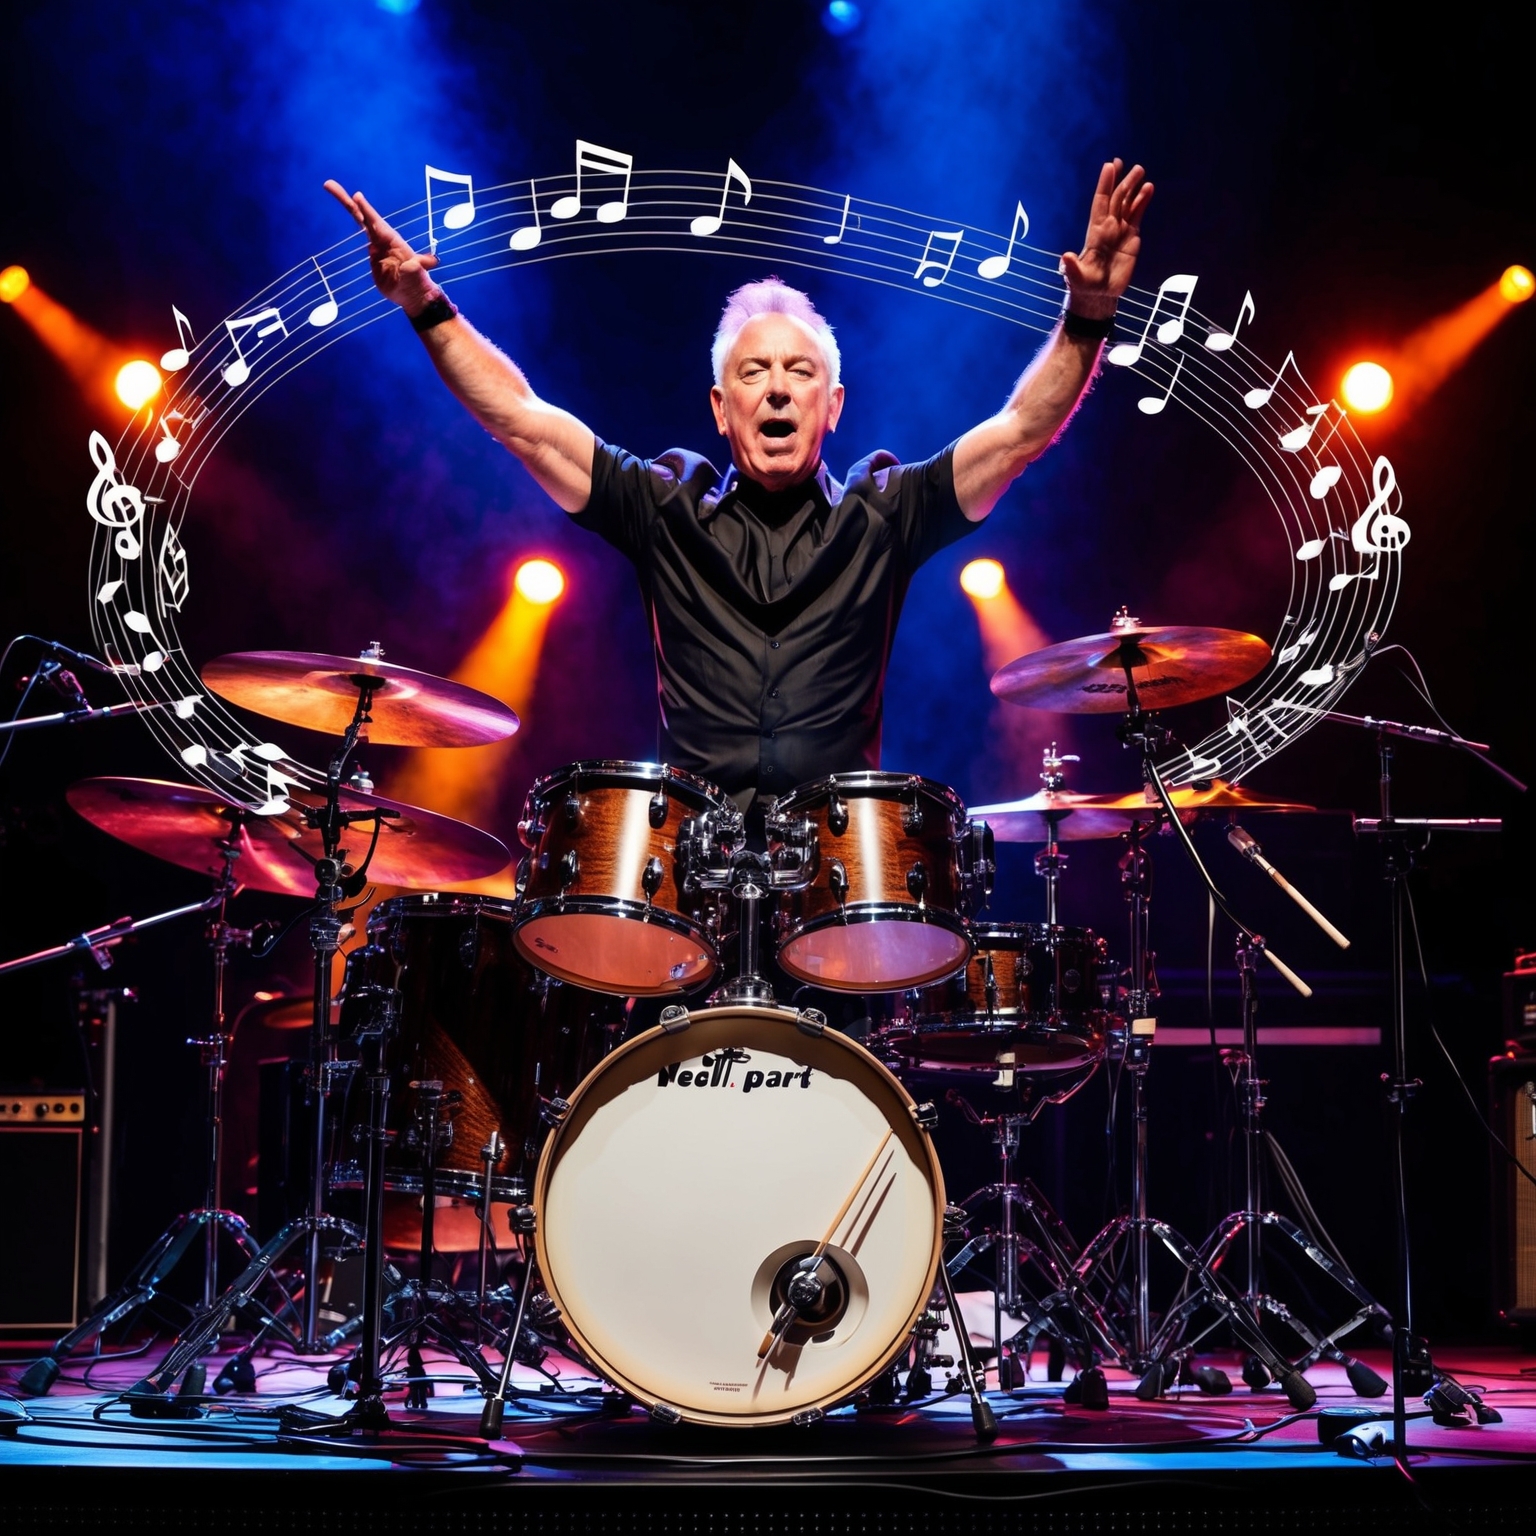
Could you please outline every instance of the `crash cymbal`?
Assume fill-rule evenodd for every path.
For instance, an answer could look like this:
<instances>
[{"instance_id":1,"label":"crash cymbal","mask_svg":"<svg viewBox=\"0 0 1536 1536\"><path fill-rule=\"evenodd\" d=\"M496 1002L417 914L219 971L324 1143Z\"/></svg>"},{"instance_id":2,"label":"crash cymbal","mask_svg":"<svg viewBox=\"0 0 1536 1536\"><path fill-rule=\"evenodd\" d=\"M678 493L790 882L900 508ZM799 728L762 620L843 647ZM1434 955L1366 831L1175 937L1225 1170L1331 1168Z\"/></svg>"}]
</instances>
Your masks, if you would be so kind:
<instances>
[{"instance_id":1,"label":"crash cymbal","mask_svg":"<svg viewBox=\"0 0 1536 1536\"><path fill-rule=\"evenodd\" d=\"M354 658L316 653L246 652L217 657L200 668L203 681L224 699L257 713L334 736L342 735L352 720L363 680L373 682L367 738L372 744L443 747L480 745L506 739L517 731L520 722L515 712L494 697L459 683L389 663L367 652Z\"/></svg>"},{"instance_id":2,"label":"crash cymbal","mask_svg":"<svg viewBox=\"0 0 1536 1536\"><path fill-rule=\"evenodd\" d=\"M1183 820L1188 818L1185 813L1317 813L1319 808L1310 804L1278 800L1219 779L1205 782L1204 787L1182 786L1170 790L1169 797ZM1160 807L1153 792L1145 790L1140 793L1111 800L1101 797L1099 802L1106 811L1139 809L1154 815Z\"/></svg>"},{"instance_id":3,"label":"crash cymbal","mask_svg":"<svg viewBox=\"0 0 1536 1536\"><path fill-rule=\"evenodd\" d=\"M258 994L238 1013L233 1033L238 1034L241 1028L249 1026L286 1031L312 1028L313 1019L313 1002L309 996L295 997L281 994L273 995Z\"/></svg>"},{"instance_id":4,"label":"crash cymbal","mask_svg":"<svg viewBox=\"0 0 1536 1536\"><path fill-rule=\"evenodd\" d=\"M199 786L135 778L98 778L81 781L67 791L67 800L82 817L121 841L179 866L216 877L223 869L222 842L234 831L240 852L234 877L244 887L278 894L312 897L315 889L313 866L323 850L319 832L309 827L296 805L321 805L323 796L293 793L294 808L276 816L258 816ZM424 890L495 874L509 864L508 850L495 837L467 824L402 803L343 790L340 804L345 812L376 808L399 813L384 820L368 874L373 882ZM347 866L356 869L367 855L373 824L349 826L341 840Z\"/></svg>"},{"instance_id":5,"label":"crash cymbal","mask_svg":"<svg viewBox=\"0 0 1536 1536\"><path fill-rule=\"evenodd\" d=\"M1023 707L1073 713L1118 713L1128 711L1127 665L1142 709L1161 709L1195 701L1232 689L1257 674L1270 661L1271 649L1261 638L1239 631L1193 626L1145 626L1133 618L1118 616L1110 632L1066 641L1027 654L999 668L990 681L995 696Z\"/></svg>"},{"instance_id":6,"label":"crash cymbal","mask_svg":"<svg viewBox=\"0 0 1536 1536\"><path fill-rule=\"evenodd\" d=\"M975 807L968 814L989 824L997 841L1009 843L1043 843L1049 841L1051 819L1056 819L1056 841L1060 842L1117 837L1138 819L1137 808L1121 806L1120 798L1043 790L1022 799L998 805Z\"/></svg>"}]
</instances>

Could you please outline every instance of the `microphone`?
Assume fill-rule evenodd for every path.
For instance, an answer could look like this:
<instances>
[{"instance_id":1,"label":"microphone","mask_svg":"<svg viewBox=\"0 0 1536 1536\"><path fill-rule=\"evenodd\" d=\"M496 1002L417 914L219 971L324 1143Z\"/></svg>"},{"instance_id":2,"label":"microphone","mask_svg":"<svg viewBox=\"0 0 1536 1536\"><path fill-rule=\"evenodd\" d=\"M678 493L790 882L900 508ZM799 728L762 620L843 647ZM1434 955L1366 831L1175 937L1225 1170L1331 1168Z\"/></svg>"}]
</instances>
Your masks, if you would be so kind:
<instances>
[{"instance_id":1,"label":"microphone","mask_svg":"<svg viewBox=\"0 0 1536 1536\"><path fill-rule=\"evenodd\" d=\"M1312 918L1315 923L1342 949L1350 948L1350 940L1336 927L1265 858L1257 841L1235 822L1228 829L1227 840L1236 851L1263 871Z\"/></svg>"},{"instance_id":2,"label":"microphone","mask_svg":"<svg viewBox=\"0 0 1536 1536\"><path fill-rule=\"evenodd\" d=\"M104 661L88 653L77 651L59 642L40 637L32 637L38 640L47 650L77 666L106 675L135 676L141 675L142 669L137 663L120 663Z\"/></svg>"}]
</instances>

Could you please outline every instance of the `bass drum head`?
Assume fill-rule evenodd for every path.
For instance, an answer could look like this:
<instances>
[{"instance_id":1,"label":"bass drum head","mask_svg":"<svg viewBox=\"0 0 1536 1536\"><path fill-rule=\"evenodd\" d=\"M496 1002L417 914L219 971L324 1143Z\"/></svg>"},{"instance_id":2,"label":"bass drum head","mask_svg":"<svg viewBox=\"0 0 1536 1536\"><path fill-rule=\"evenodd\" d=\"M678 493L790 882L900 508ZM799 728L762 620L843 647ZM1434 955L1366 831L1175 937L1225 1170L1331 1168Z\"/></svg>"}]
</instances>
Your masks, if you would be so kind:
<instances>
[{"instance_id":1,"label":"bass drum head","mask_svg":"<svg viewBox=\"0 0 1536 1536\"><path fill-rule=\"evenodd\" d=\"M568 983L613 996L671 996L710 981L718 968L717 956L698 925L657 910L647 911L637 903L601 898L530 903L515 933L515 943L528 962Z\"/></svg>"},{"instance_id":2,"label":"bass drum head","mask_svg":"<svg viewBox=\"0 0 1536 1536\"><path fill-rule=\"evenodd\" d=\"M833 914L800 926L781 944L776 957L779 966L797 979L828 990L866 993L903 990L926 985L965 966L973 950L960 919L937 911L889 904L866 904L863 909Z\"/></svg>"},{"instance_id":3,"label":"bass drum head","mask_svg":"<svg viewBox=\"0 0 1536 1536\"><path fill-rule=\"evenodd\" d=\"M930 1139L912 1120L910 1095L872 1055L842 1035L802 1033L791 1010L736 1007L700 1011L682 1031L653 1029L620 1047L585 1079L543 1150L535 1185L538 1260L544 1284L578 1346L604 1375L647 1406L669 1405L687 1421L720 1425L776 1424L845 1399L873 1378L904 1347L933 1287L942 1240L943 1182ZM756 1355L796 1261L813 1253L888 1131L892 1134L834 1231L819 1275L827 1286L819 1316L793 1326L764 1361Z\"/></svg>"}]
</instances>

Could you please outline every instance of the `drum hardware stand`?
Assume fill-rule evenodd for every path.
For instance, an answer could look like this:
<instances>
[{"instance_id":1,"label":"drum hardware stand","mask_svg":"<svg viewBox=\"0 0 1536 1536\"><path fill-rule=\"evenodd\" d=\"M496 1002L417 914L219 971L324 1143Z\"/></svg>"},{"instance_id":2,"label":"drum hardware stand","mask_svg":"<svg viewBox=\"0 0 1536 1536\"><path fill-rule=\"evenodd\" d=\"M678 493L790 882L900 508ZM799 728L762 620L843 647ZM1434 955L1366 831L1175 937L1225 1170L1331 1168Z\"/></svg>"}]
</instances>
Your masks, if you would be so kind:
<instances>
[{"instance_id":1,"label":"drum hardware stand","mask_svg":"<svg viewBox=\"0 0 1536 1536\"><path fill-rule=\"evenodd\" d=\"M208 1312L216 1302L219 1233L226 1232L248 1260L257 1253L257 1245L243 1217L222 1208L221 1169L224 1078L229 1040L224 1003L226 972L230 947L250 945L254 931L232 927L226 920L228 900L240 890L233 871L240 852L239 819L219 846L224 865L212 894L204 902L142 920L126 920L109 926L114 934L103 942L103 929L53 950L0 968L3 972L79 947L101 948L97 963L111 964L106 946L139 929L195 912L212 913L205 933L212 956L213 978L212 1013L208 1035L186 1042L198 1046L206 1077L207 1179L203 1206L178 1216L117 1288L100 1302L91 1315L61 1338L23 1374L18 1386L26 1395L44 1396L57 1380L62 1364L78 1347L133 1314L155 1304L167 1277L179 1266L201 1234L205 1243L201 1311ZM201 1392L201 1382L193 1381L193 1393Z\"/></svg>"},{"instance_id":2,"label":"drum hardware stand","mask_svg":"<svg viewBox=\"0 0 1536 1536\"><path fill-rule=\"evenodd\" d=\"M1054 946L1059 918L1058 905L1060 881L1067 868L1068 858L1058 845L1057 834L1059 823L1067 813L1048 812L1046 817L1048 834L1046 846L1034 858L1034 872L1046 882L1046 920L1049 942ZM1041 783L1045 790L1051 793L1061 792L1065 784L1064 763L1081 761L1077 754L1060 754L1054 740L1043 753Z\"/></svg>"},{"instance_id":3,"label":"drum hardware stand","mask_svg":"<svg viewBox=\"0 0 1536 1536\"><path fill-rule=\"evenodd\" d=\"M489 1252L491 1244L492 1188L495 1169L504 1158L506 1149L498 1128L493 1128L486 1143L480 1150L480 1158L484 1165L484 1181L479 1205L480 1227L478 1250L478 1281L476 1297L476 1342L482 1342L484 1333L484 1303L488 1288L489 1272Z\"/></svg>"}]
</instances>

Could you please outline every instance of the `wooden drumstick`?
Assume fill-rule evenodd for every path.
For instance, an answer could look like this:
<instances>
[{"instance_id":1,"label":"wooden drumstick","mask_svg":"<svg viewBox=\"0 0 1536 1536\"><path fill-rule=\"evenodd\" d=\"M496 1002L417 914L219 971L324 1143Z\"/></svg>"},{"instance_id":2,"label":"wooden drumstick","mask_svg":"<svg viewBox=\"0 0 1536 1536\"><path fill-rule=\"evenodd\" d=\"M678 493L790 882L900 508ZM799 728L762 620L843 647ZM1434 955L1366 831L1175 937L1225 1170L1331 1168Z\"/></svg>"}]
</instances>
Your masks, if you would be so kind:
<instances>
[{"instance_id":1,"label":"wooden drumstick","mask_svg":"<svg viewBox=\"0 0 1536 1536\"><path fill-rule=\"evenodd\" d=\"M894 1133L894 1128L888 1128L876 1149L841 1205L820 1242L801 1267L807 1272L813 1271L818 1265L839 1226L885 1150ZM757 1359L764 1359L798 1314L797 1308L787 1299L776 1316L757 1351Z\"/></svg>"}]
</instances>

